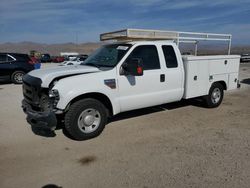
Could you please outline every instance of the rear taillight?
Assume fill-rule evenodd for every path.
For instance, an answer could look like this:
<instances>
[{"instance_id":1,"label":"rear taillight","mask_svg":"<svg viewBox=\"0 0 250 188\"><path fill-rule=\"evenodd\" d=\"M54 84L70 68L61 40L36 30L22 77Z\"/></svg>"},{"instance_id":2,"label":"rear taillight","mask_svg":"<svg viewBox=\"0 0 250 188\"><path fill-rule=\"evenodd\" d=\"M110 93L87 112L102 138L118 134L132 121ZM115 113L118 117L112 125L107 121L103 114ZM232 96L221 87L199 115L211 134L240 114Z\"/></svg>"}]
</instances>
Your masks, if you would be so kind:
<instances>
[{"instance_id":1,"label":"rear taillight","mask_svg":"<svg viewBox=\"0 0 250 188\"><path fill-rule=\"evenodd\" d=\"M29 58L28 63L32 65L36 64L36 59L34 57L30 57L32 58Z\"/></svg>"}]
</instances>

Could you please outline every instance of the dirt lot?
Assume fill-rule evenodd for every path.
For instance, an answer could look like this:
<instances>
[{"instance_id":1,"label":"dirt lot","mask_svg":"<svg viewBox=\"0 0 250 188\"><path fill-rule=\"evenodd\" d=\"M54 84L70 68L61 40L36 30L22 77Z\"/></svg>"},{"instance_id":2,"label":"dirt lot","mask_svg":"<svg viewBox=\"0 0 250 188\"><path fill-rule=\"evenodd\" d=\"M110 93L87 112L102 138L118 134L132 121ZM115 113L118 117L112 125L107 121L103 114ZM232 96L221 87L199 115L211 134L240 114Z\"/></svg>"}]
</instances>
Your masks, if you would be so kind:
<instances>
[{"instance_id":1,"label":"dirt lot","mask_svg":"<svg viewBox=\"0 0 250 188\"><path fill-rule=\"evenodd\" d=\"M56 131L56 137L42 137L34 134L25 120L25 116L20 107L22 96L21 86L10 84L0 85L0 181L0 188L11 188L23 187L40 188L46 185L51 184L66 188L71 187L109 187L194 187L249 187L250 183L250 81L250 64L245 64L240 67L240 79L244 81L240 90L226 93L223 103L219 108L213 109L203 108L191 101L182 102L125 113L118 116L109 124L101 135L94 139L80 142L72 140L65 136L61 130Z\"/></svg>"}]
</instances>

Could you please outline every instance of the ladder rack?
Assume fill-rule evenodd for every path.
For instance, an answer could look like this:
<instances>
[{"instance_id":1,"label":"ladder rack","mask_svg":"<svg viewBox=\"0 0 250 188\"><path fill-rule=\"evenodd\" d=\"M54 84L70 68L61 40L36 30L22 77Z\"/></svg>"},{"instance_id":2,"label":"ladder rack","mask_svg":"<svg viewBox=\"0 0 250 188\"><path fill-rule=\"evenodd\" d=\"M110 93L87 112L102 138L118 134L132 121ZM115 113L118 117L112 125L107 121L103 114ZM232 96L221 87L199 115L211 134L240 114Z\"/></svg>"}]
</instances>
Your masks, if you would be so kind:
<instances>
[{"instance_id":1,"label":"ladder rack","mask_svg":"<svg viewBox=\"0 0 250 188\"><path fill-rule=\"evenodd\" d=\"M231 43L232 35L230 34L220 34L208 33L186 32L170 31L158 30L154 30L134 29L123 29L125 30L121 30L112 32L104 33L100 35L100 40L103 41L109 40L126 41L147 40L173 40L179 46L180 43L191 43L195 44L195 55L197 55L197 46L199 41L221 41L228 42L228 54L230 54L231 48Z\"/></svg>"}]
</instances>

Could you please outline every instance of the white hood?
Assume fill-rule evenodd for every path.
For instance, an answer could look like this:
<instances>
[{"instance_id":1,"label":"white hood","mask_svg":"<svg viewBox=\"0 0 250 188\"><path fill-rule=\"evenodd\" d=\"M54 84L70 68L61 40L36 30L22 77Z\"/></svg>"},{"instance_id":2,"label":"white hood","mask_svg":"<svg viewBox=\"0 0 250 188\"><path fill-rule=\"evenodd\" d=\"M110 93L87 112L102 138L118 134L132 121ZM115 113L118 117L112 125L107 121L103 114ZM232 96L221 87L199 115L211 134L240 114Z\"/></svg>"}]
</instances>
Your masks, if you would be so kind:
<instances>
[{"instance_id":1,"label":"white hood","mask_svg":"<svg viewBox=\"0 0 250 188\"><path fill-rule=\"evenodd\" d=\"M34 70L28 73L31 76L39 78L42 80L42 87L48 87L52 80L53 80L58 77L62 77L71 75L88 73L101 71L98 68L90 66L81 65L78 65L74 66L61 66L45 69Z\"/></svg>"}]
</instances>

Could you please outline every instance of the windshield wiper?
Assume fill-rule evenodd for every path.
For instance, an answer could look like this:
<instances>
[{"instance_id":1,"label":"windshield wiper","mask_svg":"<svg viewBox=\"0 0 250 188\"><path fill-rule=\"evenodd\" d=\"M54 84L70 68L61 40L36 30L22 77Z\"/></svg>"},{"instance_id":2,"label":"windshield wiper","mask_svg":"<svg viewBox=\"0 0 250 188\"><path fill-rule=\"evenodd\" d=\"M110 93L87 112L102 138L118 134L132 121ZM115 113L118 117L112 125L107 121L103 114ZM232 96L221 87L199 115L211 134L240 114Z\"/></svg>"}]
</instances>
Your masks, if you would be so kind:
<instances>
[{"instance_id":1,"label":"windshield wiper","mask_svg":"<svg viewBox=\"0 0 250 188\"><path fill-rule=\"evenodd\" d=\"M83 64L81 65L86 65L93 66L98 68L103 67L115 67L112 65L99 64L89 63L85 63L87 64Z\"/></svg>"},{"instance_id":2,"label":"windshield wiper","mask_svg":"<svg viewBox=\"0 0 250 188\"><path fill-rule=\"evenodd\" d=\"M108 65L102 64L104 65L98 65L101 67L115 67L112 65Z\"/></svg>"},{"instance_id":3,"label":"windshield wiper","mask_svg":"<svg viewBox=\"0 0 250 188\"><path fill-rule=\"evenodd\" d=\"M100 68L100 66L96 64L92 63L86 63L88 64L83 64L81 65L93 66L97 68Z\"/></svg>"}]
</instances>

